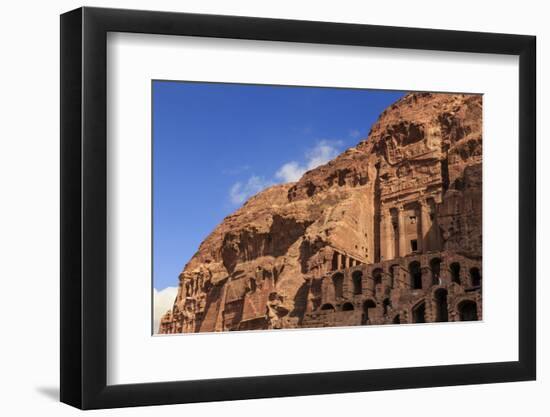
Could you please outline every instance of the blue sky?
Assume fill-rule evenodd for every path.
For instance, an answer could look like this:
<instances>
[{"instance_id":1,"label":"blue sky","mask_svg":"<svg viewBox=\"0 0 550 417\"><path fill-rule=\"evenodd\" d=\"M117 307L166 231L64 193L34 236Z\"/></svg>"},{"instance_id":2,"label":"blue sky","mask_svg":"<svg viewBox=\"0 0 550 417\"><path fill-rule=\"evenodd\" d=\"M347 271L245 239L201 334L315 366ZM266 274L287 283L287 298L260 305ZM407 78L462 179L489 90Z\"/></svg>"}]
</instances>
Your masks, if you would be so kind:
<instances>
[{"instance_id":1,"label":"blue sky","mask_svg":"<svg viewBox=\"0 0 550 417\"><path fill-rule=\"evenodd\" d=\"M242 205L247 198L272 184L296 180L305 171L326 162L367 136L370 127L384 109L403 95L403 92L374 90L296 87L153 81L153 283L156 290L177 286L179 274L205 237L229 214Z\"/></svg>"}]
</instances>

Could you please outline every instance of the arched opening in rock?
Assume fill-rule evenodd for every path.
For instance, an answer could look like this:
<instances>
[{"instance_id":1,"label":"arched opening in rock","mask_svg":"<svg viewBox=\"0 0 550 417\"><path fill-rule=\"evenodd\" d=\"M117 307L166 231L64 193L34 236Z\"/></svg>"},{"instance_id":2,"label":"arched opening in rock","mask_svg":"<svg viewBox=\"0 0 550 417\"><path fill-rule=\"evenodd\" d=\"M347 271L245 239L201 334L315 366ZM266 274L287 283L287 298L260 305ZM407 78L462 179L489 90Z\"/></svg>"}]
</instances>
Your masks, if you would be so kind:
<instances>
[{"instance_id":1,"label":"arched opening in rock","mask_svg":"<svg viewBox=\"0 0 550 417\"><path fill-rule=\"evenodd\" d=\"M362 279L363 275L361 271L356 271L352 274L353 290L354 295L358 295L362 294Z\"/></svg>"},{"instance_id":2,"label":"arched opening in rock","mask_svg":"<svg viewBox=\"0 0 550 417\"><path fill-rule=\"evenodd\" d=\"M460 321L478 321L477 307L477 303L473 301L468 300L461 302L458 306L459 315Z\"/></svg>"},{"instance_id":3,"label":"arched opening in rock","mask_svg":"<svg viewBox=\"0 0 550 417\"><path fill-rule=\"evenodd\" d=\"M412 313L413 319L413 323L424 323L426 322L425 315L425 303L424 301L420 303L413 309Z\"/></svg>"},{"instance_id":4,"label":"arched opening in rock","mask_svg":"<svg viewBox=\"0 0 550 417\"><path fill-rule=\"evenodd\" d=\"M363 307L363 315L362 324L368 324L369 320L371 320L374 312L376 308L376 305L374 301L369 299L364 302Z\"/></svg>"},{"instance_id":5,"label":"arched opening in rock","mask_svg":"<svg viewBox=\"0 0 550 417\"><path fill-rule=\"evenodd\" d=\"M440 271L441 259L439 258L432 258L430 261L430 267L432 275L432 285L439 285L440 281Z\"/></svg>"},{"instance_id":6,"label":"arched opening in rock","mask_svg":"<svg viewBox=\"0 0 550 417\"><path fill-rule=\"evenodd\" d=\"M330 310L334 311L334 306L332 304L328 303L321 305L321 310L327 311Z\"/></svg>"},{"instance_id":7,"label":"arched opening in rock","mask_svg":"<svg viewBox=\"0 0 550 417\"><path fill-rule=\"evenodd\" d=\"M389 308L391 303L389 298L385 298L383 301L383 314L386 315L388 314Z\"/></svg>"},{"instance_id":8,"label":"arched opening in rock","mask_svg":"<svg viewBox=\"0 0 550 417\"><path fill-rule=\"evenodd\" d=\"M382 276L383 272L382 269L378 268L377 268L373 271L372 275L373 275L374 286L375 286L382 283Z\"/></svg>"},{"instance_id":9,"label":"arched opening in rock","mask_svg":"<svg viewBox=\"0 0 550 417\"><path fill-rule=\"evenodd\" d=\"M461 283L460 278L460 264L457 262L452 262L449 267L451 272L451 276L452 282L459 284Z\"/></svg>"},{"instance_id":10,"label":"arched opening in rock","mask_svg":"<svg viewBox=\"0 0 550 417\"><path fill-rule=\"evenodd\" d=\"M342 307L342 311L353 311L354 309L353 303L347 302L345 303L344 303Z\"/></svg>"},{"instance_id":11,"label":"arched opening in rock","mask_svg":"<svg viewBox=\"0 0 550 417\"><path fill-rule=\"evenodd\" d=\"M475 267L474 267L470 269L470 273L471 285L475 287L477 287L481 286L481 275L479 269Z\"/></svg>"},{"instance_id":12,"label":"arched opening in rock","mask_svg":"<svg viewBox=\"0 0 550 417\"><path fill-rule=\"evenodd\" d=\"M343 296L343 289L344 275L341 273L336 273L332 278L334 289L334 293L336 298L342 298Z\"/></svg>"},{"instance_id":13,"label":"arched opening in rock","mask_svg":"<svg viewBox=\"0 0 550 417\"><path fill-rule=\"evenodd\" d=\"M422 289L422 273L420 264L418 261L414 261L409 264L410 284L411 288L414 289Z\"/></svg>"},{"instance_id":14,"label":"arched opening in rock","mask_svg":"<svg viewBox=\"0 0 550 417\"><path fill-rule=\"evenodd\" d=\"M434 294L435 301L436 307L436 313L435 322L448 322L448 315L447 294L447 290L443 289L438 289Z\"/></svg>"},{"instance_id":15,"label":"arched opening in rock","mask_svg":"<svg viewBox=\"0 0 550 417\"><path fill-rule=\"evenodd\" d=\"M400 324L400 315L398 315L400 314L396 315L393 319L392 323L395 324Z\"/></svg>"}]
</instances>

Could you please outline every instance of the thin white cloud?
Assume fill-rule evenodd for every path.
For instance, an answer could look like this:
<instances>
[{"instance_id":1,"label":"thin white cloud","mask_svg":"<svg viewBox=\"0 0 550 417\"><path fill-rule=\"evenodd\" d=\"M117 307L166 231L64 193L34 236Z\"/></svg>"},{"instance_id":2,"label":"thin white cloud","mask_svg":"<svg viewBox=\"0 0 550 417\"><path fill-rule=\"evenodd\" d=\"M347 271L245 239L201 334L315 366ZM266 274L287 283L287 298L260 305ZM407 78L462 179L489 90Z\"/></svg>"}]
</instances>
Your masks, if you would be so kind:
<instances>
[{"instance_id":1,"label":"thin white cloud","mask_svg":"<svg viewBox=\"0 0 550 417\"><path fill-rule=\"evenodd\" d=\"M160 321L161 318L167 311L172 309L178 290L177 287L167 287L160 291L154 288L153 301L153 330L156 335L159 329Z\"/></svg>"},{"instance_id":2,"label":"thin white cloud","mask_svg":"<svg viewBox=\"0 0 550 417\"><path fill-rule=\"evenodd\" d=\"M335 158L340 152L339 148L342 144L342 141L320 140L315 147L306 153L307 169L310 170L326 163Z\"/></svg>"},{"instance_id":3,"label":"thin white cloud","mask_svg":"<svg viewBox=\"0 0 550 417\"><path fill-rule=\"evenodd\" d=\"M229 191L230 202L235 205L239 205L243 203L250 197L256 194L266 188L276 183L285 183L298 181L306 171L313 169L328 162L333 159L340 153L340 149L343 144L341 140L319 140L314 147L306 151L302 162L295 161L291 161L284 164L276 171L272 180L267 179L254 175L250 177L246 182L237 182L232 185Z\"/></svg>"},{"instance_id":4,"label":"thin white cloud","mask_svg":"<svg viewBox=\"0 0 550 417\"><path fill-rule=\"evenodd\" d=\"M305 172L315 168L328 162L337 156L340 152L339 148L343 143L339 141L321 140L311 149L306 152L305 157L305 162L301 165L298 161L293 161L286 163L276 172L275 177L282 182L293 182L298 181Z\"/></svg>"},{"instance_id":5,"label":"thin white cloud","mask_svg":"<svg viewBox=\"0 0 550 417\"><path fill-rule=\"evenodd\" d=\"M273 184L272 182L267 180L261 177L254 175L248 179L246 183L240 182L234 183L230 189L229 193L230 199L233 204L241 204L245 202L251 196L256 194L265 188Z\"/></svg>"},{"instance_id":6,"label":"thin white cloud","mask_svg":"<svg viewBox=\"0 0 550 417\"><path fill-rule=\"evenodd\" d=\"M302 166L296 161L292 161L287 163L286 163L276 172L275 177L283 182L294 182L298 180L305 172L306 168Z\"/></svg>"}]
</instances>

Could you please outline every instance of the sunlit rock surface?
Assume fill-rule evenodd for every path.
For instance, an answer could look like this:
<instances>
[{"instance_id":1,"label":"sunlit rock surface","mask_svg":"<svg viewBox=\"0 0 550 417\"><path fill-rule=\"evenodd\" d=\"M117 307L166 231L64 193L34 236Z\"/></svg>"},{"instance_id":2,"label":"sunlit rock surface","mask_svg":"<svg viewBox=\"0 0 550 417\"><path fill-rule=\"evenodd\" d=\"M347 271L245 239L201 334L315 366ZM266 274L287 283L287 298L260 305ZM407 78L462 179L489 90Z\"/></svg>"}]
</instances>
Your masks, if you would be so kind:
<instances>
[{"instance_id":1,"label":"sunlit rock surface","mask_svg":"<svg viewBox=\"0 0 550 417\"><path fill-rule=\"evenodd\" d=\"M481 320L482 174L482 100L480 95L413 93L407 95L386 109L373 126L367 138L324 165L305 173L298 182L274 186L259 193L223 221L202 243L179 277L179 291L173 307L161 320L160 333L202 332L470 320Z\"/></svg>"}]
</instances>

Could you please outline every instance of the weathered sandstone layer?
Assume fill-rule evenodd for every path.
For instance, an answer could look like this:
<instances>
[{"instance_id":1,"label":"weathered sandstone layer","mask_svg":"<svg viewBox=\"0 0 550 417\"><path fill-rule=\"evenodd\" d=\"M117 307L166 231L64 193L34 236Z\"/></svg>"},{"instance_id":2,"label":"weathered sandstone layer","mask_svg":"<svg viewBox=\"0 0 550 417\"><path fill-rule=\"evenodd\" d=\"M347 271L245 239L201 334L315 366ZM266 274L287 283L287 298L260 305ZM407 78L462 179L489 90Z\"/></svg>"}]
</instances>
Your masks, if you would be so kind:
<instances>
[{"instance_id":1,"label":"weathered sandstone layer","mask_svg":"<svg viewBox=\"0 0 550 417\"><path fill-rule=\"evenodd\" d=\"M387 108L372 127L367 138L326 164L306 172L298 182L273 186L250 198L242 207L226 218L202 243L179 277L179 291L173 307L161 320L160 333L201 332L435 321L474 320L481 318L482 176L482 100L481 95L410 93Z\"/></svg>"}]
</instances>

